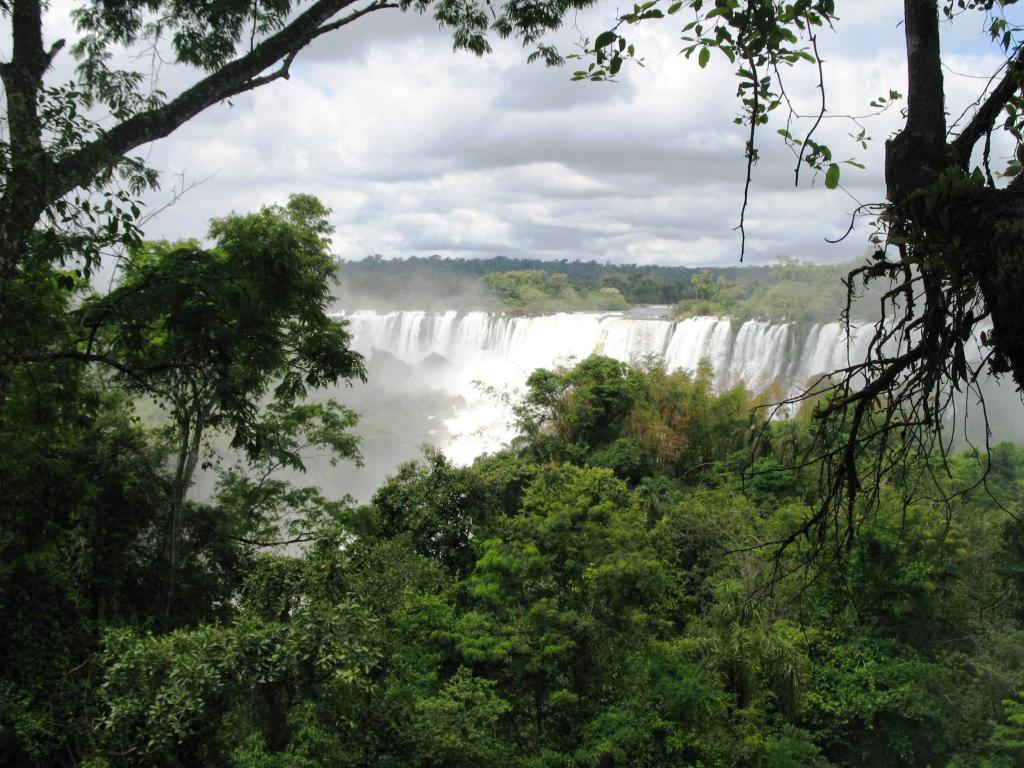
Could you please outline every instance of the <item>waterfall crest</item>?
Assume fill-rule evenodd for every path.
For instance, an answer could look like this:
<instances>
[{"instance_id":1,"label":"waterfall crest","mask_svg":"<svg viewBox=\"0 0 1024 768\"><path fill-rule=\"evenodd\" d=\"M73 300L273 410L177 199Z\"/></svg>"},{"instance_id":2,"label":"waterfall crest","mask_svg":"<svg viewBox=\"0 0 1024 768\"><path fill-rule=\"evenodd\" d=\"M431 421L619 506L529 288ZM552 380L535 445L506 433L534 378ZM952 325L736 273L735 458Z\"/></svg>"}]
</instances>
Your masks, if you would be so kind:
<instances>
[{"instance_id":1,"label":"waterfall crest","mask_svg":"<svg viewBox=\"0 0 1024 768\"><path fill-rule=\"evenodd\" d=\"M457 414L444 421L449 437L442 447L455 462L467 463L484 452L496 450L512 437L510 406L493 395L495 391L512 394L521 389L534 369L570 363L598 353L632 364L657 363L669 370L696 371L703 359L710 363L719 391L741 383L756 393L775 383L788 393L797 393L809 379L863 359L873 330L870 325L853 328L849 340L839 322L806 326L755 320L738 323L724 317L694 317L679 321L631 317L628 313L557 313L534 316L514 316L480 311L454 312L399 311L384 313L368 310L339 314L348 321L354 348L372 361L376 353L384 352L416 370L424 385L437 387L462 399ZM431 359L430 371L420 373L421 365Z\"/></svg>"}]
</instances>

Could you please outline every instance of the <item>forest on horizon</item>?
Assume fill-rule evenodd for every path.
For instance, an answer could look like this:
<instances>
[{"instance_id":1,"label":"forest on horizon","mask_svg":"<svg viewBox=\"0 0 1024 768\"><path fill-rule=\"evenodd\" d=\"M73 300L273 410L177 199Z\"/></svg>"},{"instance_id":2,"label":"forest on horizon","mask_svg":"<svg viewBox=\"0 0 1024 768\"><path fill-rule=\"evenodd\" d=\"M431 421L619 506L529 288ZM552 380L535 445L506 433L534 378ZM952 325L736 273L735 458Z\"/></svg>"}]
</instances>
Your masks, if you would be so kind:
<instances>
[{"instance_id":1,"label":"forest on horizon","mask_svg":"<svg viewBox=\"0 0 1024 768\"><path fill-rule=\"evenodd\" d=\"M831 322L839 319L848 301L843 281L861 262L818 264L782 257L772 266L700 267L644 265L499 257L475 259L432 256L389 259L375 256L340 262L341 283L335 298L340 309L413 310L481 309L519 312L623 310L635 305L669 305L665 315L678 318L700 315L731 316L738 320L757 318L795 322ZM865 297L865 288L855 280L851 316L857 320L875 319L877 303ZM872 287L873 298L880 293Z\"/></svg>"}]
</instances>

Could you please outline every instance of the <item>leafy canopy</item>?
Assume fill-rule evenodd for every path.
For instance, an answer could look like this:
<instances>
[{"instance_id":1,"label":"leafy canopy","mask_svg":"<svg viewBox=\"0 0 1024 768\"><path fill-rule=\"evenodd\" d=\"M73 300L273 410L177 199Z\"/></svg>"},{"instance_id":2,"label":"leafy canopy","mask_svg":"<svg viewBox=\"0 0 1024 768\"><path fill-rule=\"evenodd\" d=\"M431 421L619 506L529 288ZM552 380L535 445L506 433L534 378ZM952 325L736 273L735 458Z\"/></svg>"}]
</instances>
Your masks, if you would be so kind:
<instances>
[{"instance_id":1,"label":"leafy canopy","mask_svg":"<svg viewBox=\"0 0 1024 768\"><path fill-rule=\"evenodd\" d=\"M209 233L214 245L205 249L195 242L149 244L130 255L120 284L108 294L88 300L77 313L83 326L96 334L96 345L121 362L121 381L132 391L154 396L179 418L199 407L206 427L230 427L234 433L232 445L256 453L267 443L257 419L260 401L269 389L276 404L295 404L310 389L365 376L361 357L349 348L350 336L341 323L327 313L337 266L329 251L328 210L314 197L294 194L285 206L269 206L254 214L231 216L212 222Z\"/></svg>"}]
</instances>

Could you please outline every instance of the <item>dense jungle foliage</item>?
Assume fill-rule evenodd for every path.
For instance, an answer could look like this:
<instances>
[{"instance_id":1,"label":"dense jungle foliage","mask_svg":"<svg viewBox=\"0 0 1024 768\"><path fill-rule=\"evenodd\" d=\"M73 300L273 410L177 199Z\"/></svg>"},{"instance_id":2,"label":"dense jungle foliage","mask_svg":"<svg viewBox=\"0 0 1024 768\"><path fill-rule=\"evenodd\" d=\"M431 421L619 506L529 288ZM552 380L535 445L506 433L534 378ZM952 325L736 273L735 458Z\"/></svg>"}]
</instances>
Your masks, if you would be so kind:
<instances>
[{"instance_id":1,"label":"dense jungle foliage","mask_svg":"<svg viewBox=\"0 0 1024 768\"><path fill-rule=\"evenodd\" d=\"M571 368L535 371L517 413L520 436L508 450L457 468L436 451L400 468L363 507L284 481L275 470L313 444L353 457L346 419L316 419L280 393L245 421L256 435L245 466L224 466L210 503L184 502L170 591L166 590L168 518L180 479L174 471L181 426L148 427L134 418L119 384L69 360L13 369L0 410L0 494L4 499L0 542L0 764L115 766L773 766L1016 766L1024 759L1024 558L1020 524L1024 448L1004 444L993 450L987 490L977 486L985 463L975 452L954 457L947 477L888 477L879 513L860 524L852 548L799 540L781 552L770 544L793 531L817 496L816 469L791 467L810 431L802 418L765 425L743 388L713 395L708 370L692 375L631 367L595 356ZM292 206L232 221L248 226L306 227ZM52 273L22 283L57 306L68 299ZM24 334L69 333L53 323L26 322ZM173 248L158 247L142 264L165 264ZM947 505L937 500L950 490L963 492Z\"/></svg>"},{"instance_id":2,"label":"dense jungle foliage","mask_svg":"<svg viewBox=\"0 0 1024 768\"><path fill-rule=\"evenodd\" d=\"M312 41L393 3L374 3L344 15L348 2L101 3L73 9L80 37L69 46L83 66L81 84L48 88L43 77L66 42L42 40L44 2L3 3L14 42L1 71L7 102L0 249L0 759L3 765L148 766L480 765L575 766L1012 766L1024 763L1021 448L1006 445L945 460L940 474L907 465L881 479L879 504L813 539L792 536L817 500L818 469L795 462L810 434L803 419L765 425L742 388L714 396L707 371L689 377L593 357L571 369L536 372L518 411L520 437L508 450L459 469L434 452L402 468L363 506L282 479L311 449L358 461L352 413L336 402L308 403L309 391L364 375L343 325L330 321L326 210L309 198L213 224L210 243L142 244L136 198L157 179L133 153L215 104L288 76L292 60ZM922 418L934 393L969 382L961 346L979 322L992 317L996 372L1024 372L1018 184L999 189L971 165L972 150L999 125L1020 142L1018 29L996 15L985 33L1003 37L1006 73L956 139L947 144L937 2L906 2L909 86L906 128L887 144L887 220L897 256L880 251L867 276L896 278L919 266L902 286L908 306L923 295L926 320L915 344L859 394L863 403L906 397L886 383L923 380ZM754 129L772 108L777 63L802 58L820 66L793 31L832 25L834 2L745 4L696 0L685 4L721 34L695 43L702 68L714 48L738 59L744 119ZM679 304L676 311L818 319L800 291L749 288L748 275L563 265L577 296L614 289L629 303ZM549 64L561 59L542 37L582 2L483 4L437 3L433 20L452 29L456 48L488 51L487 31L520 39ZM203 79L169 100L142 74L112 68L113 50L170 33L174 61L203 70ZM120 282L107 296L92 296L86 282L107 248L130 249ZM617 73L627 42L611 29L594 38L598 64ZM219 482L209 503L187 497L195 470L207 459ZM226 436L243 457L237 466L202 453L212 435ZM945 13L1015 4L1012 0L947 0ZM153 400L167 417L159 426L134 417L137 400ZM821 168L831 150L785 132L812 151L797 160ZM666 16L649 1L615 23ZM103 127L84 116L94 104L111 114ZM452 282L480 291L479 274ZM867 432L860 450L885 451ZM830 164L825 186L837 186L839 165ZM746 154L749 170L756 159L753 130ZM532 268L506 259L501 273ZM941 371L955 347L961 362Z\"/></svg>"}]
</instances>

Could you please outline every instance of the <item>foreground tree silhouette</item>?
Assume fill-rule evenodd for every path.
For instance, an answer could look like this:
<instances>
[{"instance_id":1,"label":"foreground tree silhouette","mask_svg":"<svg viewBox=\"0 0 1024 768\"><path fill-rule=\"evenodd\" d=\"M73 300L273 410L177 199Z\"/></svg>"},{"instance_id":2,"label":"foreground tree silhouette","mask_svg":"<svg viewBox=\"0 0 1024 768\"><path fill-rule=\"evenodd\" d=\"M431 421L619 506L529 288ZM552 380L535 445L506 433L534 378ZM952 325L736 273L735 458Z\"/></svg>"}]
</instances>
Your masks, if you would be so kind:
<instances>
[{"instance_id":1,"label":"foreground tree silhouette","mask_svg":"<svg viewBox=\"0 0 1024 768\"><path fill-rule=\"evenodd\" d=\"M979 396L978 382L983 373L1011 374L1018 388L1024 386L1024 253L1024 184L1019 182L1021 165L1014 160L1004 172L1014 180L999 187L989 166L992 133L1003 130L1022 147L1024 66L1021 32L1003 13L1015 0L905 0L903 6L908 87L905 127L885 144L886 203L866 207L877 216L876 250L871 262L849 273L848 301L871 281L890 281L881 303L882 313L867 358L812 386L813 395L828 395L817 411L821 426L816 448L824 464L822 505L793 536L844 528L846 538L855 531L858 504L876 505L879 478L894 467L937 451L944 456L951 442L942 425L963 389ZM804 62L817 69L822 104L807 134L797 136L794 120L778 131L797 154L796 180L807 167L824 173L826 187L836 188L841 172L830 148L816 140L816 132L828 107L817 37L822 28L842 27L834 0L714 0L682 0L663 7L656 1L636 6L588 45L591 62L575 79L607 80L638 54L625 37L626 25L678 14L690 17L683 27L684 53L704 68L715 51L736 64L742 116L736 120L749 127L746 155L748 171L743 207L745 212L752 170L758 156L756 139L774 109L797 118L784 85L785 69ZM1006 54L1004 63L977 99L966 125L948 127L939 34L941 17L951 21L964 12L984 13L986 29ZM894 92L874 103L880 108L901 96ZM972 346L980 342L983 359L972 361Z\"/></svg>"}]
</instances>

